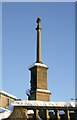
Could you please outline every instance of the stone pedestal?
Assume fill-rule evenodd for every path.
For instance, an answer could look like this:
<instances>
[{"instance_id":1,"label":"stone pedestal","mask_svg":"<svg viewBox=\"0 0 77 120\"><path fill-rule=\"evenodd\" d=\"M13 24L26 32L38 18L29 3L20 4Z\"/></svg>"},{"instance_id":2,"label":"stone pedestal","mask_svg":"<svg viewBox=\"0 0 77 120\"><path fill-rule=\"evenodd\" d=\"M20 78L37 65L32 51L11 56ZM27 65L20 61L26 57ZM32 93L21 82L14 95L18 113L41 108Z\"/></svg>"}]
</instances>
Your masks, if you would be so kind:
<instances>
[{"instance_id":1,"label":"stone pedestal","mask_svg":"<svg viewBox=\"0 0 77 120\"><path fill-rule=\"evenodd\" d=\"M35 65L29 69L31 72L31 94L29 98L31 100L35 100L46 101L50 101L50 94L51 94L47 89L47 71L48 67L45 67L47 66L40 63L38 64L39 63L35 63Z\"/></svg>"}]
</instances>

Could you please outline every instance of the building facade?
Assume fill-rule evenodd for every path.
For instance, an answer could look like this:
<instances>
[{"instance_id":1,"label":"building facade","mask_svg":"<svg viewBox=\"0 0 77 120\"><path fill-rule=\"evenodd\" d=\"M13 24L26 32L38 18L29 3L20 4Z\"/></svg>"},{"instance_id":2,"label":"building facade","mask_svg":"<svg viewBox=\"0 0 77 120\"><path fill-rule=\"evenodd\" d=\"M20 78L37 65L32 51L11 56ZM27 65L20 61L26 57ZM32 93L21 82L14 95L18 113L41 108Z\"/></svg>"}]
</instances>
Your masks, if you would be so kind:
<instances>
[{"instance_id":1,"label":"building facade","mask_svg":"<svg viewBox=\"0 0 77 120\"><path fill-rule=\"evenodd\" d=\"M3 108L7 109L10 103L13 102L13 101L18 99L18 98L4 91L0 89L0 107Z\"/></svg>"}]
</instances>

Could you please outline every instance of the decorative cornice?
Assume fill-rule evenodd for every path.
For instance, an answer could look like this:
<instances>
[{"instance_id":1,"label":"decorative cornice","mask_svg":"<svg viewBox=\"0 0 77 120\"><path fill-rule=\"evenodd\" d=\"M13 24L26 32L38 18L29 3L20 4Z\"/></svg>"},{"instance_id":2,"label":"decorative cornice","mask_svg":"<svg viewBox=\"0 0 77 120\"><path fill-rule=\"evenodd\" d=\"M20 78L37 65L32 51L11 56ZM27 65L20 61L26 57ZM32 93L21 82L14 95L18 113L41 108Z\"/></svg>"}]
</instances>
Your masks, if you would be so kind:
<instances>
[{"instance_id":1,"label":"decorative cornice","mask_svg":"<svg viewBox=\"0 0 77 120\"><path fill-rule=\"evenodd\" d=\"M48 90L38 89L35 90L38 92L47 93L51 94L52 93Z\"/></svg>"},{"instance_id":2,"label":"decorative cornice","mask_svg":"<svg viewBox=\"0 0 77 120\"><path fill-rule=\"evenodd\" d=\"M43 67L48 69L50 67L48 67L44 64L38 63L34 63L27 69L31 70L30 69L36 66Z\"/></svg>"}]
</instances>

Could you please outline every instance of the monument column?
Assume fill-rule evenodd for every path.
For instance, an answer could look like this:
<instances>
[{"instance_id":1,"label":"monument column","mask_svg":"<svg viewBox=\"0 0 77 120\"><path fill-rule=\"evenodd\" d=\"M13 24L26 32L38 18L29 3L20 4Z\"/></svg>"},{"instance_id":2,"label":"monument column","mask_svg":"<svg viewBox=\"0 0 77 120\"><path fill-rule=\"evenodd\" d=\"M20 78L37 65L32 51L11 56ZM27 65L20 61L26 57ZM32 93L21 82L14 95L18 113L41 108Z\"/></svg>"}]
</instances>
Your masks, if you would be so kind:
<instances>
[{"instance_id":1,"label":"monument column","mask_svg":"<svg viewBox=\"0 0 77 120\"><path fill-rule=\"evenodd\" d=\"M40 23L41 19L39 17L36 22L38 23L36 30L37 30L37 61L35 62L39 63L43 63L41 61L41 32L42 28L40 27Z\"/></svg>"},{"instance_id":2,"label":"monument column","mask_svg":"<svg viewBox=\"0 0 77 120\"><path fill-rule=\"evenodd\" d=\"M47 90L47 73L48 67L44 64L41 62L41 32L42 28L40 26L41 19L39 18L38 17L36 23L37 21L37 29L36 27L37 33L37 54L36 61L29 69L31 72L31 83L30 81L31 85L30 95L28 99L33 100L48 101L50 101L50 93L51 95L50 91Z\"/></svg>"}]
</instances>

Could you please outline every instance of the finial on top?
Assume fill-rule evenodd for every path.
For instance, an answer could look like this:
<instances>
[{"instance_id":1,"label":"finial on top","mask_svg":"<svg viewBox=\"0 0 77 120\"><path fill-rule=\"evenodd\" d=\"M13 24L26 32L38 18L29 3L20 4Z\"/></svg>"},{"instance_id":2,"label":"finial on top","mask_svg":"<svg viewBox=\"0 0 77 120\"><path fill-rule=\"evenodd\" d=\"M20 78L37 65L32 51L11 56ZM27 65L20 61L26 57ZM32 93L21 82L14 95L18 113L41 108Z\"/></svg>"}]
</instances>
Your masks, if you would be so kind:
<instances>
[{"instance_id":1,"label":"finial on top","mask_svg":"<svg viewBox=\"0 0 77 120\"><path fill-rule=\"evenodd\" d=\"M36 22L39 23L41 22L41 18L38 17Z\"/></svg>"},{"instance_id":2,"label":"finial on top","mask_svg":"<svg viewBox=\"0 0 77 120\"><path fill-rule=\"evenodd\" d=\"M40 26L41 18L38 17L36 22L38 23L36 30L42 30L42 28Z\"/></svg>"}]
</instances>

